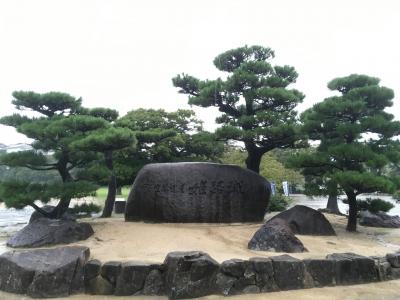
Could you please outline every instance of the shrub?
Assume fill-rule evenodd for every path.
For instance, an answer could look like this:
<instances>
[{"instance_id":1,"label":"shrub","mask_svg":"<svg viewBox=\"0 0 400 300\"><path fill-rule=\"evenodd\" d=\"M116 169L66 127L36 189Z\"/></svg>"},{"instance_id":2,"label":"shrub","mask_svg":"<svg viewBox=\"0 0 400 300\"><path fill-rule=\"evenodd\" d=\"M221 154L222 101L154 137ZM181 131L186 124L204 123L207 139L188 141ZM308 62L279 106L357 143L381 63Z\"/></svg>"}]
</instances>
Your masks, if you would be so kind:
<instances>
[{"instance_id":1,"label":"shrub","mask_svg":"<svg viewBox=\"0 0 400 300\"><path fill-rule=\"evenodd\" d=\"M391 210L394 206L391 202L386 201L379 198L368 198L365 200L359 200L358 203L359 209L362 209L370 211L372 213L376 213L380 211L385 212L387 212Z\"/></svg>"},{"instance_id":2,"label":"shrub","mask_svg":"<svg viewBox=\"0 0 400 300\"><path fill-rule=\"evenodd\" d=\"M271 197L270 201L269 210L270 212L279 211L285 211L292 201L293 200L289 197L285 196L281 194L275 194L275 195Z\"/></svg>"},{"instance_id":3,"label":"shrub","mask_svg":"<svg viewBox=\"0 0 400 300\"><path fill-rule=\"evenodd\" d=\"M93 213L99 213L101 210L101 206L98 205L94 203L82 203L84 204L75 205L75 206L68 209L69 212L73 214L80 215L89 216Z\"/></svg>"},{"instance_id":4,"label":"shrub","mask_svg":"<svg viewBox=\"0 0 400 300\"><path fill-rule=\"evenodd\" d=\"M358 208L359 211L363 210L367 210L372 213L376 213L380 211L383 212L387 212L391 210L394 206L391 202L386 201L379 198L367 198L364 200L357 200L357 204ZM347 199L342 201L345 203L348 203Z\"/></svg>"}]
</instances>

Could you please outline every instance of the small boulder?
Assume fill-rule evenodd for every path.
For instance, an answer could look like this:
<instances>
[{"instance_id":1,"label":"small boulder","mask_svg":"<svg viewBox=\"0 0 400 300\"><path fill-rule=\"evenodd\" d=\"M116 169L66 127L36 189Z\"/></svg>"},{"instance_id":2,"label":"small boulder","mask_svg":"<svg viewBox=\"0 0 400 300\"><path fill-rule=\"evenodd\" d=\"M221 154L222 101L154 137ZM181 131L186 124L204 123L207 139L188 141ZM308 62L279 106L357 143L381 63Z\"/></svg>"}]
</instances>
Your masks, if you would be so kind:
<instances>
[{"instance_id":1,"label":"small boulder","mask_svg":"<svg viewBox=\"0 0 400 300\"><path fill-rule=\"evenodd\" d=\"M372 227L393 228L400 228L400 217L398 216L391 216L383 212L373 213L372 213L367 210L364 210L360 212L360 219L359 221L360 225L365 226Z\"/></svg>"},{"instance_id":2,"label":"small boulder","mask_svg":"<svg viewBox=\"0 0 400 300\"><path fill-rule=\"evenodd\" d=\"M378 277L378 273L375 266L375 261L371 258L359 255L352 253L335 253L327 255L327 259L334 261L335 265L335 271L336 283L339 285L355 284L372 282L377 281Z\"/></svg>"},{"instance_id":3,"label":"small boulder","mask_svg":"<svg viewBox=\"0 0 400 300\"><path fill-rule=\"evenodd\" d=\"M118 261L110 261L105 263L104 263L102 267L101 268L101 276L109 282L114 286L116 285L116 283L121 271L121 265L122 263Z\"/></svg>"},{"instance_id":4,"label":"small boulder","mask_svg":"<svg viewBox=\"0 0 400 300\"><path fill-rule=\"evenodd\" d=\"M15 234L7 241L7 246L16 248L19 247L40 247L48 245L66 244L86 239L95 233L89 223L77 222L69 220L59 220L55 219L39 218L30 223Z\"/></svg>"},{"instance_id":5,"label":"small boulder","mask_svg":"<svg viewBox=\"0 0 400 300\"><path fill-rule=\"evenodd\" d=\"M96 277L100 274L101 268L101 263L99 260L95 259L87 262L84 269L84 273L85 281L90 280Z\"/></svg>"},{"instance_id":6,"label":"small boulder","mask_svg":"<svg viewBox=\"0 0 400 300\"><path fill-rule=\"evenodd\" d=\"M303 252L307 251L307 250L299 239L296 237L286 221L281 219L274 219L262 225L249 242L247 247L252 250L263 251L288 252L287 253Z\"/></svg>"},{"instance_id":7,"label":"small boulder","mask_svg":"<svg viewBox=\"0 0 400 300\"><path fill-rule=\"evenodd\" d=\"M386 257L387 261L390 263L391 267L396 268L400 268L400 253L389 253L391 254L387 254Z\"/></svg>"},{"instance_id":8,"label":"small boulder","mask_svg":"<svg viewBox=\"0 0 400 300\"><path fill-rule=\"evenodd\" d=\"M216 291L215 282L215 278L219 268L219 264L206 253L199 251L193 251L189 252L172 252L168 254L164 262L166 270L165 279L166 289L168 297L172 299L195 298L212 294Z\"/></svg>"},{"instance_id":9,"label":"small boulder","mask_svg":"<svg viewBox=\"0 0 400 300\"><path fill-rule=\"evenodd\" d=\"M261 292L268 292L275 291L279 290L279 289L275 282L274 277L274 273L272 260L268 258L260 257L254 257L249 260L253 265L256 275L256 283L258 287L259 287Z\"/></svg>"},{"instance_id":10,"label":"small boulder","mask_svg":"<svg viewBox=\"0 0 400 300\"><path fill-rule=\"evenodd\" d=\"M297 205L285 211L284 211L273 217L270 221L278 218L287 221L290 227L295 234L306 235L318 235L325 236L336 235L335 231L330 223L322 213L309 207L301 205Z\"/></svg>"},{"instance_id":11,"label":"small boulder","mask_svg":"<svg viewBox=\"0 0 400 300\"><path fill-rule=\"evenodd\" d=\"M257 285L257 281L255 268L253 262L239 259L232 259L225 261L221 264L219 273L218 273L216 282L219 292L225 295L233 295L247 293L258 293L262 290Z\"/></svg>"},{"instance_id":12,"label":"small boulder","mask_svg":"<svg viewBox=\"0 0 400 300\"><path fill-rule=\"evenodd\" d=\"M305 287L305 269L304 265L302 261L296 258L292 257L288 255L282 255L269 258L273 261L274 275L274 279L277 285L281 290L285 290L300 289Z\"/></svg>"},{"instance_id":13,"label":"small boulder","mask_svg":"<svg viewBox=\"0 0 400 300\"><path fill-rule=\"evenodd\" d=\"M310 276L312 280L312 286L319 287L330 286L335 285L335 268L334 261L325 259L307 259L303 261L305 268L307 272Z\"/></svg>"},{"instance_id":14,"label":"small boulder","mask_svg":"<svg viewBox=\"0 0 400 300\"><path fill-rule=\"evenodd\" d=\"M161 270L163 266L159 265L140 262L130 261L122 263L121 270L116 282L116 286L114 294L118 296L144 294L143 289L147 280L148 276L152 270ZM158 282L154 284L156 285L163 284ZM151 278L147 282L149 285Z\"/></svg>"},{"instance_id":15,"label":"small boulder","mask_svg":"<svg viewBox=\"0 0 400 300\"><path fill-rule=\"evenodd\" d=\"M26 251L12 251L4 253L0 257L0 290L13 293L27 294L31 297L38 298L61 297L67 296L73 293L82 292L84 287L84 266L89 257L90 253L89 248L76 246L72 247L63 247L51 249L38 249Z\"/></svg>"},{"instance_id":16,"label":"small boulder","mask_svg":"<svg viewBox=\"0 0 400 300\"><path fill-rule=\"evenodd\" d=\"M111 283L101 276L99 276L101 275L89 280L86 285L86 293L94 295L113 295L114 291L114 287Z\"/></svg>"},{"instance_id":17,"label":"small boulder","mask_svg":"<svg viewBox=\"0 0 400 300\"><path fill-rule=\"evenodd\" d=\"M144 285L143 289L142 294L147 295L161 295L163 294L165 290L164 277L161 269L152 269L147 276Z\"/></svg>"},{"instance_id":18,"label":"small boulder","mask_svg":"<svg viewBox=\"0 0 400 300\"><path fill-rule=\"evenodd\" d=\"M386 257L372 256L371 258L373 259L375 263L375 267L377 271L379 281L383 281L390 280L392 277L392 269L391 265L388 261Z\"/></svg>"}]
</instances>

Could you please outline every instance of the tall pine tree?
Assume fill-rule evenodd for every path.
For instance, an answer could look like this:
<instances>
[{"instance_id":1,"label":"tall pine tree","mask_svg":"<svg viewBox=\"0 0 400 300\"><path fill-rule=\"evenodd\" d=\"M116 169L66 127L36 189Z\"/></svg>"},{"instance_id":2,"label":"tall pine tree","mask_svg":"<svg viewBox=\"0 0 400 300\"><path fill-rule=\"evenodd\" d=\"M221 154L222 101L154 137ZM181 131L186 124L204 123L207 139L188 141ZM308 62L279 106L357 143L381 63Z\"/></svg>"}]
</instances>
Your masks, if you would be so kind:
<instances>
[{"instance_id":1,"label":"tall pine tree","mask_svg":"<svg viewBox=\"0 0 400 300\"><path fill-rule=\"evenodd\" d=\"M179 75L172 79L174 86L180 88L179 92L189 95L189 104L204 107L218 107L219 111L223 113L221 117L217 118L217 123L224 125L216 131L219 138L229 139L243 142L248 154L246 161L247 168L259 173L260 163L262 156L271 149L293 147L298 138L297 114L294 109L298 103L302 102L303 94L294 89L288 89L288 86L296 81L298 74L292 66L274 66L269 62L274 56L274 52L269 48L258 46L246 46L230 50L217 56L213 61L218 70L228 73L225 79L201 80L186 74Z\"/></svg>"}]
</instances>

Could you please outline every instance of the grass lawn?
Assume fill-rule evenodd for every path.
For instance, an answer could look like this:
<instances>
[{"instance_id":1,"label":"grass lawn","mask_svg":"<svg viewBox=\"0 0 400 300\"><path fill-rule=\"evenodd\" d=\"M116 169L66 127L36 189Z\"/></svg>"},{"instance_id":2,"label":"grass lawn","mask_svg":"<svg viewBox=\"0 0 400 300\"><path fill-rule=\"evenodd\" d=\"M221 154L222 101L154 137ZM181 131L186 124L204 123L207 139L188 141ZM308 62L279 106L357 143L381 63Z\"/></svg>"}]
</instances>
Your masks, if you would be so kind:
<instances>
[{"instance_id":1,"label":"grass lawn","mask_svg":"<svg viewBox=\"0 0 400 300\"><path fill-rule=\"evenodd\" d=\"M100 187L96 192L96 197L98 204L103 205L107 195L107 191L108 191L107 187ZM116 198L123 198L126 200L128 196L130 189L130 187L128 186L122 188L122 195L116 195Z\"/></svg>"}]
</instances>

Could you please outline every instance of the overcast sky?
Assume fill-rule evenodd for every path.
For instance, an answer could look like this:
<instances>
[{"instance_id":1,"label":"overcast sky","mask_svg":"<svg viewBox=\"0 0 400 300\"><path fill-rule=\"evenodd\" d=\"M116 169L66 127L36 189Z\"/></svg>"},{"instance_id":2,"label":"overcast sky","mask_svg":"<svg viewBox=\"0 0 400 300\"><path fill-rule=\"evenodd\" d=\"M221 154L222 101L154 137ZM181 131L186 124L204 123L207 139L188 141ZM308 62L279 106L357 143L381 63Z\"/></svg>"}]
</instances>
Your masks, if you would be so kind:
<instances>
[{"instance_id":1,"label":"overcast sky","mask_svg":"<svg viewBox=\"0 0 400 300\"><path fill-rule=\"evenodd\" d=\"M382 84L395 90L395 106L390 110L400 119L400 41L400 1L394 0L369 1L365 0L294 0L290 1L248 0L161 0L157 1L87 0L25 0L0 0L0 117L15 112L11 103L13 90L31 90L36 92L61 91L83 98L83 104L88 107L110 107L119 110L121 115L138 107L173 109L188 108L186 97L177 93L171 82L171 77L183 72L205 79L221 76L212 63L214 57L220 53L239 46L256 44L270 47L275 50L276 57L272 64L286 64L294 66L300 75L294 86L306 95L304 103L299 107L300 111L332 94L326 87L327 82L335 77L358 73L380 77ZM9 144L26 141L24 136L17 134L13 129L0 125L0 143ZM213 130L217 109L196 109L199 117L205 121L206 129Z\"/></svg>"}]
</instances>

